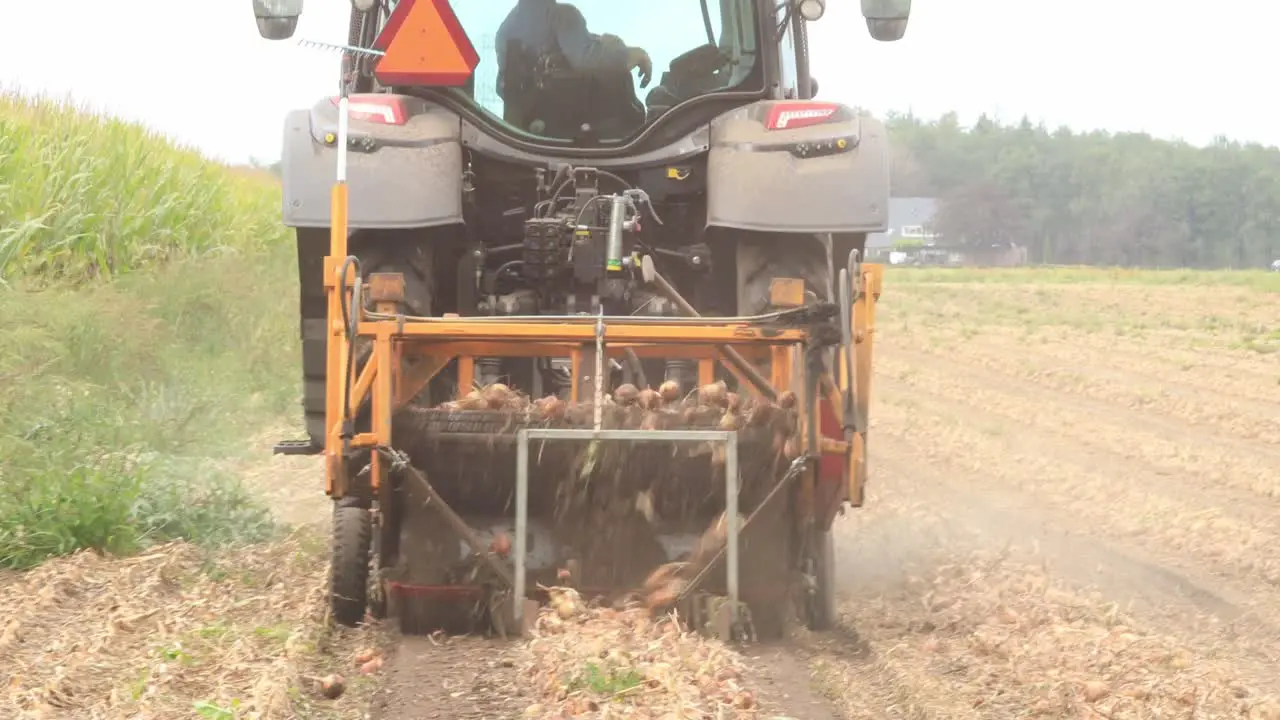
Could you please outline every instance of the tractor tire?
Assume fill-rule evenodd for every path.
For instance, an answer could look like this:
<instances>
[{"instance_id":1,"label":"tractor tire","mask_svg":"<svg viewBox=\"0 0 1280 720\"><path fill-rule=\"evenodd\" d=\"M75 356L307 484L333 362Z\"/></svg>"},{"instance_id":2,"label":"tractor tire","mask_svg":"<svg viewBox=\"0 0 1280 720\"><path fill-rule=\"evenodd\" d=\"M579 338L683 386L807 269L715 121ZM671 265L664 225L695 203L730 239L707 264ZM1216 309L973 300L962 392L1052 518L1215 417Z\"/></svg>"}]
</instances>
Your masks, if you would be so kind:
<instances>
[{"instance_id":1,"label":"tractor tire","mask_svg":"<svg viewBox=\"0 0 1280 720\"><path fill-rule=\"evenodd\" d=\"M330 578L330 608L335 622L353 628L363 620L368 602L370 559L372 536L372 518L369 510L358 503L345 499L335 501L333 518Z\"/></svg>"},{"instance_id":2,"label":"tractor tire","mask_svg":"<svg viewBox=\"0 0 1280 720\"><path fill-rule=\"evenodd\" d=\"M324 287L323 264L329 249L329 228L298 228L297 239L303 373L303 405L307 437L314 446L323 447L325 439L325 406L327 363L327 298ZM424 236L390 232L371 233L362 231L352 235L350 250L360 260L362 277L381 272L400 272L405 278L405 300L409 313L428 316L432 310L433 278L432 245L423 241ZM358 351L357 363L368 353Z\"/></svg>"},{"instance_id":3,"label":"tractor tire","mask_svg":"<svg viewBox=\"0 0 1280 720\"><path fill-rule=\"evenodd\" d=\"M770 281L780 277L804 279L806 293L819 301L829 301L834 297L833 266L831 260L831 239L829 235L802 235L775 233L744 233L737 243L738 315L762 314L769 311Z\"/></svg>"},{"instance_id":4,"label":"tractor tire","mask_svg":"<svg viewBox=\"0 0 1280 720\"><path fill-rule=\"evenodd\" d=\"M814 571L816 587L811 600L808 621L808 628L813 631L825 631L831 629L837 622L836 585L836 572L834 534L832 530L822 531L814 530Z\"/></svg>"}]
</instances>

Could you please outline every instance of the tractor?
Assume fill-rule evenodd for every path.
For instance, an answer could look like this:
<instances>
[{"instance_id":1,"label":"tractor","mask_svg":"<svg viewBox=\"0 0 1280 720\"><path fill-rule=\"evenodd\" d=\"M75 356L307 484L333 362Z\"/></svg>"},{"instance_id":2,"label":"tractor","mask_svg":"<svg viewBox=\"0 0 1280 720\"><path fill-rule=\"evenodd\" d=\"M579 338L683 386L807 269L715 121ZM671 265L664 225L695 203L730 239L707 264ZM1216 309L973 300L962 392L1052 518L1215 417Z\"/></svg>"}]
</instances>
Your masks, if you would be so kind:
<instances>
[{"instance_id":1,"label":"tractor","mask_svg":"<svg viewBox=\"0 0 1280 720\"><path fill-rule=\"evenodd\" d=\"M282 152L283 223L296 231L305 439L280 442L279 453L324 455L325 489L334 504L330 606L336 621L350 625L391 613L435 629L458 614L515 629L528 618L533 588L566 581L605 593L638 589L655 567L692 563L701 537L718 536L718 550L681 583L677 600L727 592L733 622L747 614L763 628L787 606L817 630L832 625L835 609L834 518L863 502L874 312L881 268L861 261L867 234L887 229L889 142L882 122L846 103L821 99L810 65L808 27L824 16L825 0L577 0L352 0L346 43L302 42L331 51L340 69L336 93L286 115ZM906 31L911 0L861 0L867 30L876 41L899 41ZM252 0L260 36L273 41L295 36L303 0ZM734 420L729 406L755 404ZM709 569L727 563L722 582Z\"/></svg>"}]
</instances>

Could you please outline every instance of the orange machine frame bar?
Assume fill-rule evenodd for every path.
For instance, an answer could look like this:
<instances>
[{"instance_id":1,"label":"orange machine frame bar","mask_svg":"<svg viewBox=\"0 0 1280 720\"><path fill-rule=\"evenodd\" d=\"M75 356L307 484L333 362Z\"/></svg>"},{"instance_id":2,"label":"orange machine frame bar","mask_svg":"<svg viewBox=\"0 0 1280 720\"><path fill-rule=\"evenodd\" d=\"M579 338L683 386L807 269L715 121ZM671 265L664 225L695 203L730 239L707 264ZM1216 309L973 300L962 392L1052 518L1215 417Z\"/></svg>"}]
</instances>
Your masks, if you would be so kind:
<instances>
[{"instance_id":1,"label":"orange machine frame bar","mask_svg":"<svg viewBox=\"0 0 1280 720\"><path fill-rule=\"evenodd\" d=\"M324 280L328 301L328 328L326 392L326 493L336 497L346 493L348 481L344 458L347 447L390 447L393 411L411 398L455 357L459 360L459 393L468 392L474 379L474 357L478 354L502 357L569 356L574 366L573 399L577 399L583 349L596 341L596 327L588 323L496 321L454 317L425 320L364 318L363 302L356 302L356 335L373 341L372 351L364 367L346 383L351 339L343 323L344 305L363 290L358 275L347 272L349 191L346 180L349 101L345 94L339 100L336 179L331 192L330 249L324 261ZM672 346L679 346L682 356L698 360L699 383L713 377L716 363L735 376L745 388L752 387L729 362L723 362L723 347L741 348L755 360L766 354L771 359L769 381L774 390L803 387L803 345L808 333L797 329L763 329L742 324L633 323L613 322L604 329L609 355L631 348L638 354L673 357ZM856 297L852 318L856 368L852 378L857 412L865 420L869 403L870 365L875 301L879 296L882 267L864 263L859 282L865 290ZM819 448L808 448L810 422L822 429L820 407L806 407L800 392L801 439L805 450L846 456L847 496L860 506L865 478L865 426L854 438L854 447L820 433ZM343 438L345 411L359 409L367 398L372 404L372 431ZM843 353L836 380L826 373L820 380L818 398L826 401L842 421L842 404L826 387L846 389ZM387 472L381 452L371 452L372 487L376 492ZM403 361L419 357L422 364L406 374ZM806 487L811 498L814 480L810 472ZM391 304L378 303L382 312Z\"/></svg>"}]
</instances>

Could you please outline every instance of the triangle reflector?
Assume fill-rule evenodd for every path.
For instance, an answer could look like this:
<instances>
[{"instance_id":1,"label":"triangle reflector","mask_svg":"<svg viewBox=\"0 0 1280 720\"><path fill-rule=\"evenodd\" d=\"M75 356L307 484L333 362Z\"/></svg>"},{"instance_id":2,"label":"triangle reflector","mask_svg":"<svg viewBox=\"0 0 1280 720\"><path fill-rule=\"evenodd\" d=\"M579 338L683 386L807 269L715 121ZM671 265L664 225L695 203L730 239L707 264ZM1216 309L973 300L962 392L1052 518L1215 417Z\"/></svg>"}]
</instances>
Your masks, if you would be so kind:
<instances>
[{"instance_id":1,"label":"triangle reflector","mask_svg":"<svg viewBox=\"0 0 1280 720\"><path fill-rule=\"evenodd\" d=\"M374 72L376 78L384 85L461 86L468 81L479 61L479 56L447 0L400 0L374 43L374 47L386 53L379 60Z\"/></svg>"}]
</instances>

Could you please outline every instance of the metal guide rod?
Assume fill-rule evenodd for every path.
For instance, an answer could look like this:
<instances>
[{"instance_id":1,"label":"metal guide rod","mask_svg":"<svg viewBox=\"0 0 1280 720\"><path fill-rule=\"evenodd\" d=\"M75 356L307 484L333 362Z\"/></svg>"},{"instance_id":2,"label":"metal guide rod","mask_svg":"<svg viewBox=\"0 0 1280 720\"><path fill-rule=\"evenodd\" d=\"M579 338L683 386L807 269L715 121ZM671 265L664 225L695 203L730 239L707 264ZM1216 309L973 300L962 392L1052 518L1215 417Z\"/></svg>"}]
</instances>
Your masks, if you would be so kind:
<instances>
[{"instance_id":1,"label":"metal guide rod","mask_svg":"<svg viewBox=\"0 0 1280 720\"><path fill-rule=\"evenodd\" d=\"M526 583L525 571L528 518L529 440L582 440L660 442L724 442L726 447L725 480L726 484L727 584L734 623L738 620L739 583L738 570L738 504L739 500L738 435L732 431L694 430L606 430L535 428L525 428L517 431L516 510L514 554L515 571L513 612L516 623L522 622Z\"/></svg>"},{"instance_id":2,"label":"metal guide rod","mask_svg":"<svg viewBox=\"0 0 1280 720\"><path fill-rule=\"evenodd\" d=\"M603 309L601 305L597 319L595 334L595 366L594 389L593 428L597 432L602 429L603 413L603 391L604 361L604 334L605 330Z\"/></svg>"},{"instance_id":3,"label":"metal guide rod","mask_svg":"<svg viewBox=\"0 0 1280 720\"><path fill-rule=\"evenodd\" d=\"M768 380L734 348L723 344L718 348L723 354L726 360L745 376L760 393L770 400L777 401L777 393ZM658 288L659 292L672 301L681 312L692 318L702 318L699 312L660 274L655 271L653 275L652 283Z\"/></svg>"}]
</instances>

